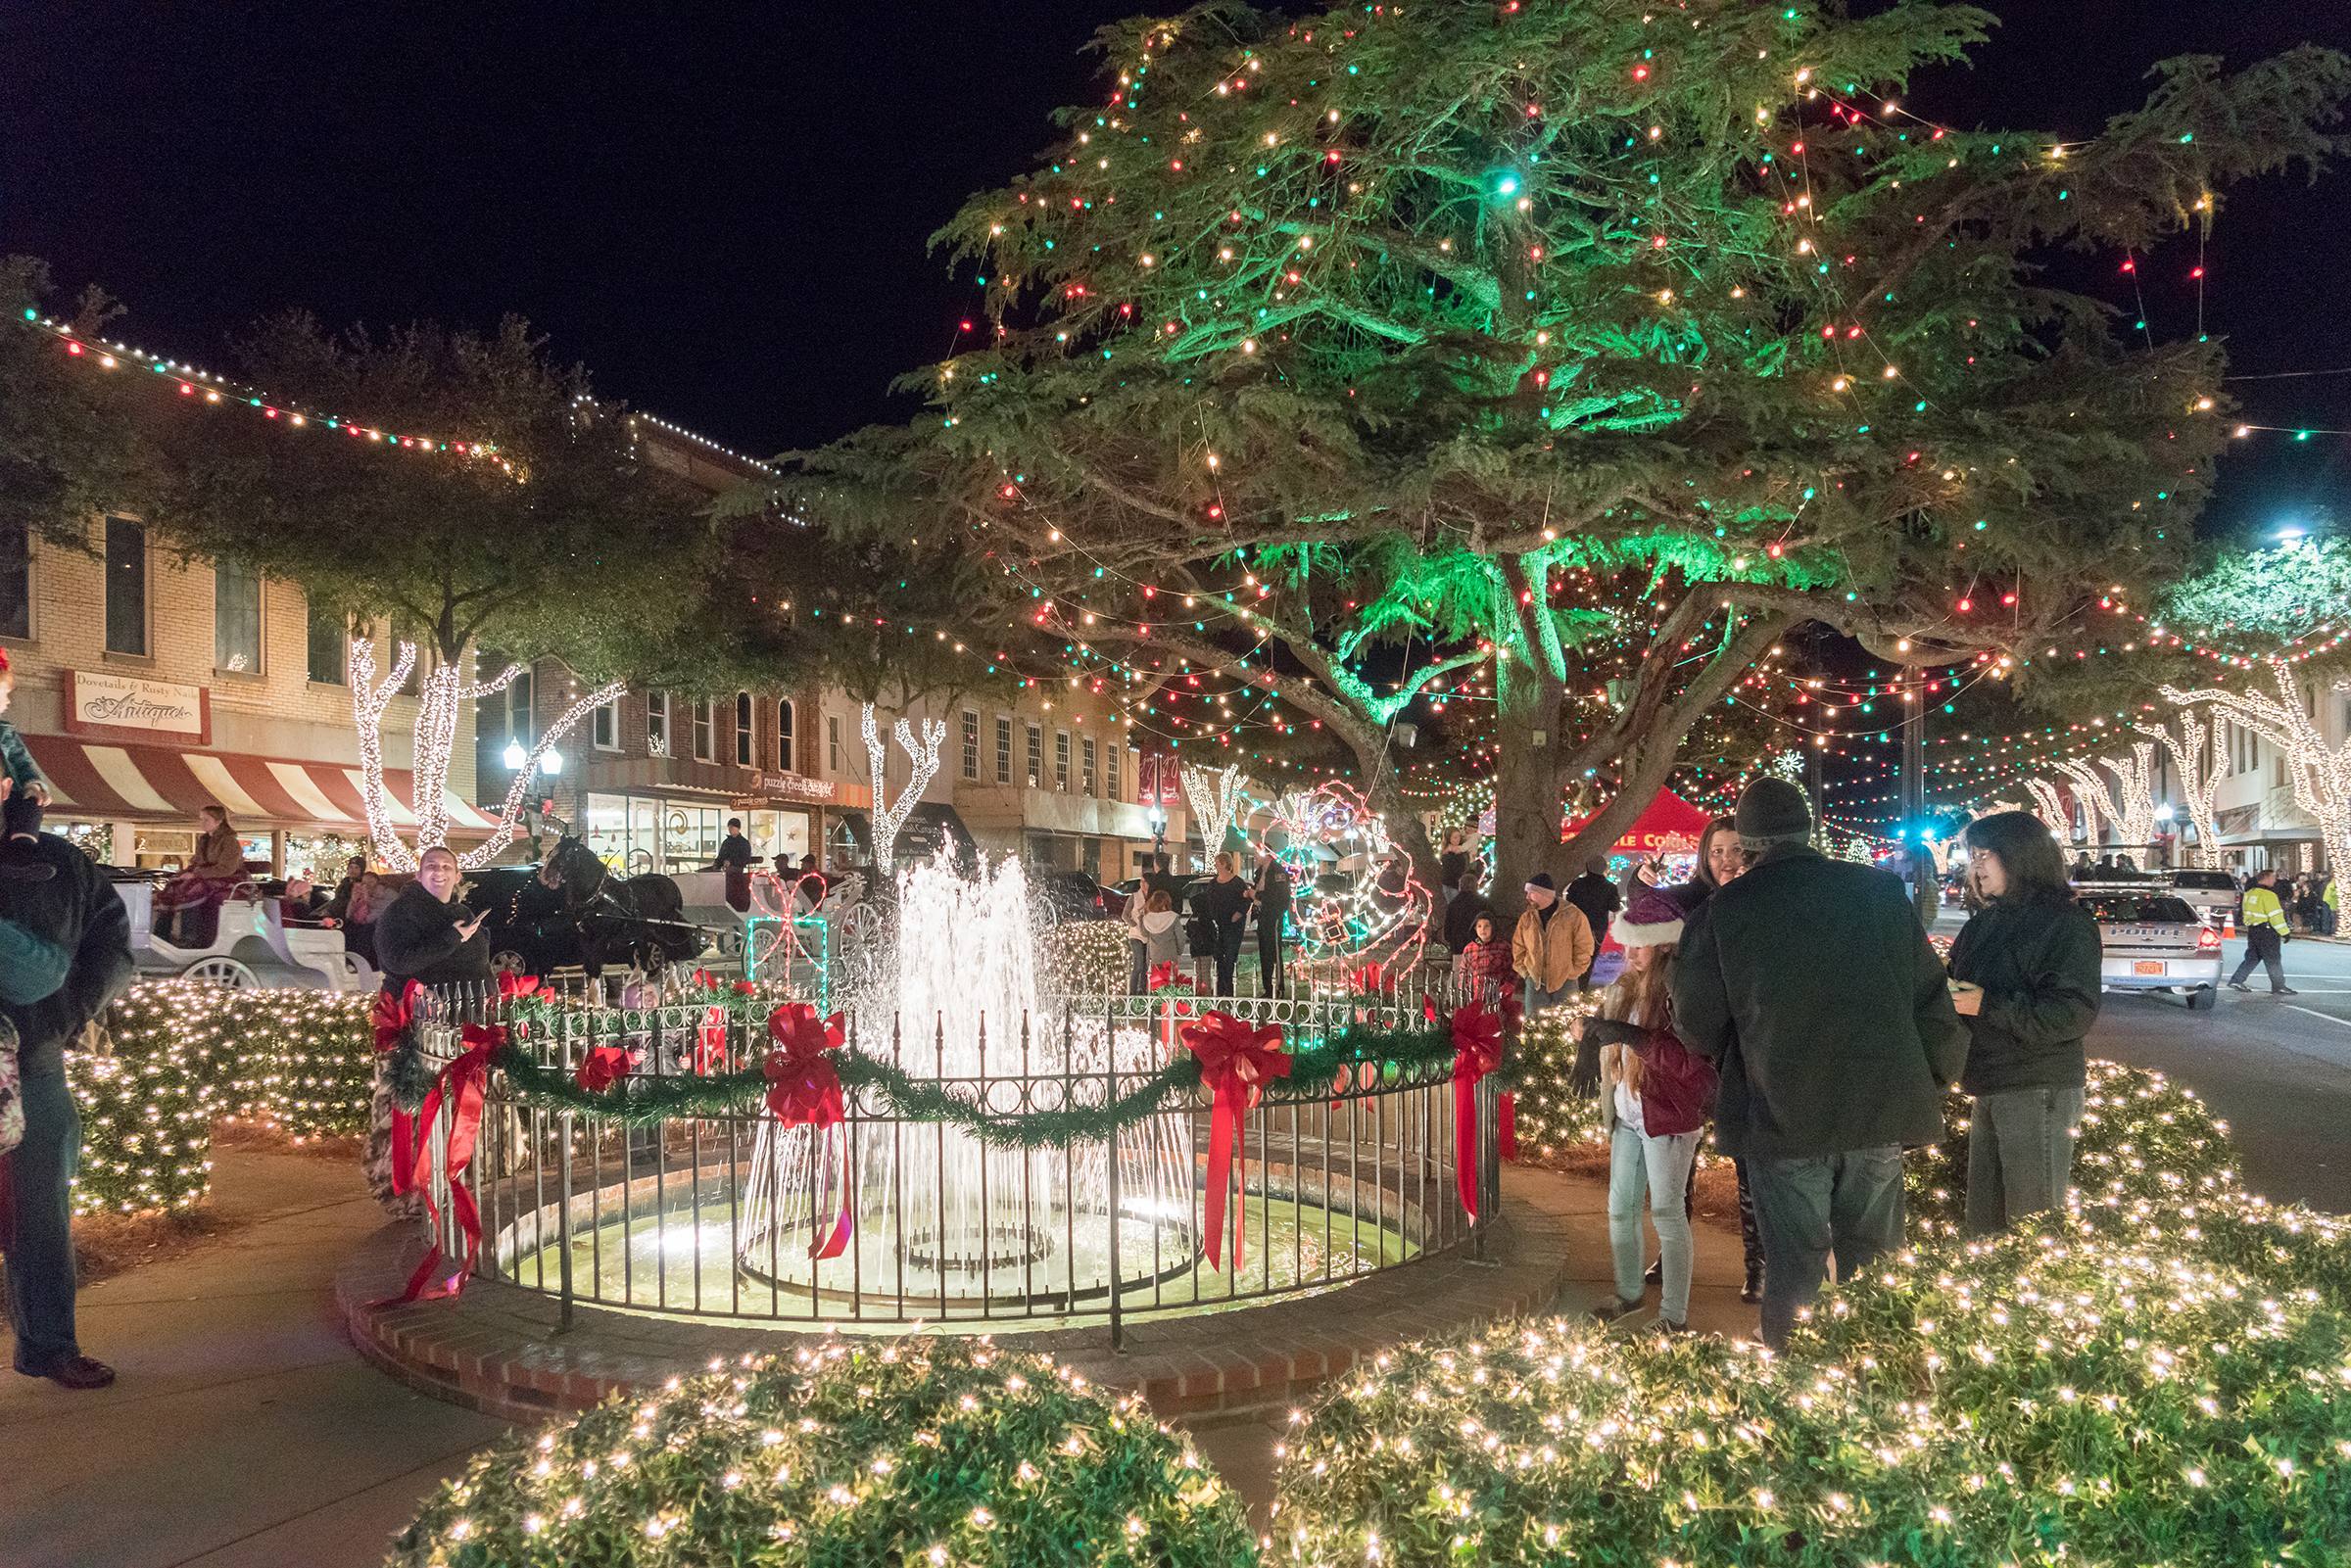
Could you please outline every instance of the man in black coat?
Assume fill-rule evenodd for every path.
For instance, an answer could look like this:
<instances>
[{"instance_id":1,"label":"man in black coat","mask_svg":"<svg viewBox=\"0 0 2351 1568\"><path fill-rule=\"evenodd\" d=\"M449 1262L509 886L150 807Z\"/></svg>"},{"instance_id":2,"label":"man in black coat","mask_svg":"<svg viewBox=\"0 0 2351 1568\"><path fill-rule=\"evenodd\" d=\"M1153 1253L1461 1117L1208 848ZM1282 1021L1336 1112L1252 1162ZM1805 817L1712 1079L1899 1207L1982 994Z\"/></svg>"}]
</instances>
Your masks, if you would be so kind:
<instances>
[{"instance_id":1,"label":"man in black coat","mask_svg":"<svg viewBox=\"0 0 2351 1568\"><path fill-rule=\"evenodd\" d=\"M481 931L483 917L454 899L461 875L456 855L445 847L435 845L421 852L415 880L403 890L377 922L376 946L384 976L382 989L397 996L411 978L430 988L488 985L491 974L488 941Z\"/></svg>"},{"instance_id":2,"label":"man in black coat","mask_svg":"<svg viewBox=\"0 0 2351 1568\"><path fill-rule=\"evenodd\" d=\"M1465 869L1444 913L1443 936L1446 945L1457 957L1474 941L1476 923L1479 917L1493 913L1492 905L1483 890L1486 874L1483 860L1474 860Z\"/></svg>"},{"instance_id":3,"label":"man in black coat","mask_svg":"<svg viewBox=\"0 0 2351 1568\"><path fill-rule=\"evenodd\" d=\"M1623 905L1624 895L1607 875L1607 863L1606 857L1594 856L1587 860L1585 872L1570 882L1563 894L1564 899L1583 913L1597 939L1605 939L1609 929L1610 917Z\"/></svg>"},{"instance_id":4,"label":"man in black coat","mask_svg":"<svg viewBox=\"0 0 2351 1568\"><path fill-rule=\"evenodd\" d=\"M72 1185L81 1146L80 1126L62 1057L68 1043L128 986L134 974L126 907L85 855L59 836L42 833L29 853L54 873L48 879L0 881L0 1017L18 1044L24 1126L24 1140L0 1166L0 1251L5 1256L16 1370L74 1389L102 1388L115 1380L113 1369L81 1353L74 1324L75 1269L70 1230Z\"/></svg>"},{"instance_id":5,"label":"man in black coat","mask_svg":"<svg viewBox=\"0 0 2351 1568\"><path fill-rule=\"evenodd\" d=\"M1832 1251L1842 1279L1854 1278L1874 1257L1902 1245L1902 1149L1941 1139L1943 1093L1960 1078L1970 1039L1952 1005L1943 972L1896 877L1824 856L1809 846L1810 811L1803 790L1784 780L1764 777L1744 790L1735 814L1742 846L1761 858L1689 916L1671 987L1675 1028L1689 1049L1722 1062L1715 1118L1723 1152L1746 1159L1766 1259L1761 1336L1775 1351L1784 1347L1797 1313L1816 1297Z\"/></svg>"}]
</instances>

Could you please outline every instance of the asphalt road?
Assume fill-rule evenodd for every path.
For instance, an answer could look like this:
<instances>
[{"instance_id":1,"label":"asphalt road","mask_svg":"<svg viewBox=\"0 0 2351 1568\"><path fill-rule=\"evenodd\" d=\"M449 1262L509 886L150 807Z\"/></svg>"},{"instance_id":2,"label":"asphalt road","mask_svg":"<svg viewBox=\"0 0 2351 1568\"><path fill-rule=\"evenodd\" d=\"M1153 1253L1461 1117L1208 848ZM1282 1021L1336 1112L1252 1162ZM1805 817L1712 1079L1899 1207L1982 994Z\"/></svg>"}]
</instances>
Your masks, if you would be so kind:
<instances>
[{"instance_id":1,"label":"asphalt road","mask_svg":"<svg viewBox=\"0 0 2351 1568\"><path fill-rule=\"evenodd\" d=\"M2247 979L2252 995L2223 989L2216 1009L2189 1012L2175 995L2108 993L2088 1042L2089 1054L2163 1072L2190 1086L2227 1122L2241 1151L2248 1187L2276 1201L2351 1213L2351 946L2298 938L2284 946L2285 983L2300 994L2274 998L2259 966ZM2242 939L2227 943L2224 981L2244 955ZM1958 922L1946 917L1938 929L1956 930Z\"/></svg>"}]
</instances>

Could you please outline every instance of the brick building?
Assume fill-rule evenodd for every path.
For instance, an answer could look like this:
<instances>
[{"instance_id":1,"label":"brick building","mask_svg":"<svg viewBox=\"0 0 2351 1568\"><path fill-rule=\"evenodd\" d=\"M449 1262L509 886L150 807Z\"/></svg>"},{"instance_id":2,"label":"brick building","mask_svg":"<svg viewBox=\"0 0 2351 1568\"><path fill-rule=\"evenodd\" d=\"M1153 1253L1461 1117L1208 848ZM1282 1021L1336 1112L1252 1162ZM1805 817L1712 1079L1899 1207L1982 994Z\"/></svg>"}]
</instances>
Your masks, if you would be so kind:
<instances>
[{"instance_id":1,"label":"brick building","mask_svg":"<svg viewBox=\"0 0 2351 1568\"><path fill-rule=\"evenodd\" d=\"M42 539L0 539L0 639L16 680L11 713L54 789L49 823L112 864L155 866L181 863L193 848L197 807L220 803L245 839L248 859L327 874L367 835L347 664L348 618L312 604L301 586L223 566L182 564L134 517L109 516L90 522L85 549ZM382 731L388 795L396 826L413 824L411 759L414 697L394 697ZM474 810L470 715L463 716L449 784L456 834L479 837L490 825ZM377 663L390 669L389 640L377 629Z\"/></svg>"}]
</instances>

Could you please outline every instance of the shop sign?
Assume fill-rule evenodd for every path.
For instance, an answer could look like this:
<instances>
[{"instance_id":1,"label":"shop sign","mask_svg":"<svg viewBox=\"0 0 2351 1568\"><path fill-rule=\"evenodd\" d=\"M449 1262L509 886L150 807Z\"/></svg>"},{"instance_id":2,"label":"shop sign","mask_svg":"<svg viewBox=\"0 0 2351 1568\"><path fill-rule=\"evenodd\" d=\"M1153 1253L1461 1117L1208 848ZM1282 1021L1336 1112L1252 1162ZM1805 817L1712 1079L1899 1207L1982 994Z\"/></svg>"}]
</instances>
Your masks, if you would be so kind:
<instances>
[{"instance_id":1,"label":"shop sign","mask_svg":"<svg viewBox=\"0 0 2351 1568\"><path fill-rule=\"evenodd\" d=\"M763 772L758 775L760 788L768 797L823 803L835 802L839 792L836 782L813 779L792 772Z\"/></svg>"},{"instance_id":2,"label":"shop sign","mask_svg":"<svg viewBox=\"0 0 2351 1568\"><path fill-rule=\"evenodd\" d=\"M211 743L208 688L152 681L107 672L67 671L65 682L65 727L70 735L114 739L138 740L171 739L205 746Z\"/></svg>"}]
</instances>

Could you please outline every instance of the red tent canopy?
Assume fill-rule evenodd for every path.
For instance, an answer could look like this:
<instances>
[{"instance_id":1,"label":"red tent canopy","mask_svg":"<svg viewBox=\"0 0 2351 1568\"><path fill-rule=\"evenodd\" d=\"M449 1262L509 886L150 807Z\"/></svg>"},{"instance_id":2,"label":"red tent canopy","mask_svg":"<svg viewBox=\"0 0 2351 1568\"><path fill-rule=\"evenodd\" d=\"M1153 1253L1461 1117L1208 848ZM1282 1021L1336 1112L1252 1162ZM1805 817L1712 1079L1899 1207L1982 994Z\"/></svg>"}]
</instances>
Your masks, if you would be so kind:
<instances>
[{"instance_id":1,"label":"red tent canopy","mask_svg":"<svg viewBox=\"0 0 2351 1568\"><path fill-rule=\"evenodd\" d=\"M1623 855L1696 853L1710 815L1662 788L1611 849L1613 853ZM1570 836L1586 818L1572 819L1563 824L1562 840Z\"/></svg>"}]
</instances>

